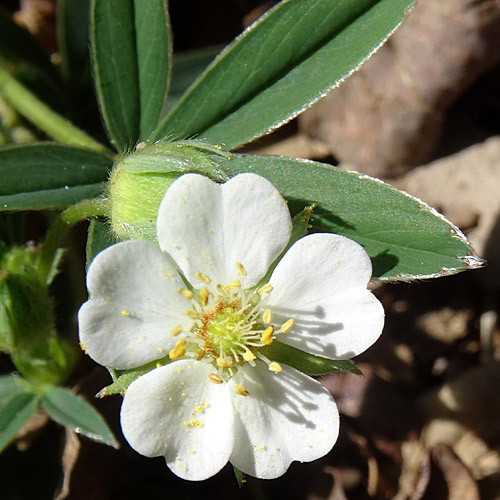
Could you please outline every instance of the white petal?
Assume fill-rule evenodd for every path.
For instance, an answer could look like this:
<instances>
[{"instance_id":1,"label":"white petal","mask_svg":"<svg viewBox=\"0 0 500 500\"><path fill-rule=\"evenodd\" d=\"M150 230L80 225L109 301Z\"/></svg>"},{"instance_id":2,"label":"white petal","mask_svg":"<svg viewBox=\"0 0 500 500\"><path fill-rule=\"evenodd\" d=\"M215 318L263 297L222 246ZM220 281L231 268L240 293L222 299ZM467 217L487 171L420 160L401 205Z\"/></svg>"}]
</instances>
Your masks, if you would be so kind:
<instances>
[{"instance_id":1,"label":"white petal","mask_svg":"<svg viewBox=\"0 0 500 500\"><path fill-rule=\"evenodd\" d=\"M158 247L141 239L114 244L96 256L88 271L86 283L91 297L81 308L78 315L80 340L87 353L96 361L102 365L118 369L124 369L139 366L153 360L166 356L176 340L171 334L172 329L179 324L187 331L193 323L184 313L190 303L177 292L178 288L184 286L179 276Z\"/></svg>"},{"instance_id":2,"label":"white petal","mask_svg":"<svg viewBox=\"0 0 500 500\"><path fill-rule=\"evenodd\" d=\"M342 236L330 234L313 234L303 238L293 245L276 267L270 280L274 288L269 297L268 307L272 309L277 326L293 317L295 321L291 332L279 336L280 341L313 354L333 359L350 358L364 351L376 341L382 332L384 317L383 307L374 295L367 290L366 286L371 274L371 261L362 247L355 242Z\"/></svg>"},{"instance_id":3,"label":"white petal","mask_svg":"<svg viewBox=\"0 0 500 500\"><path fill-rule=\"evenodd\" d=\"M320 383L290 367L282 365L282 371L276 374L269 371L264 363L258 362L254 369L246 364L227 385L241 385L250 392L248 396L233 394L232 399L236 411L235 422L235 443L230 462L240 470L255 477L266 479L276 478L285 473L292 461L312 461L327 454L337 440L339 424L338 412L334 401L330 394Z\"/></svg>"},{"instance_id":4,"label":"white petal","mask_svg":"<svg viewBox=\"0 0 500 500\"><path fill-rule=\"evenodd\" d=\"M210 277L215 283L226 284L239 278L245 288L255 285L265 274L272 263L288 243L291 232L291 220L286 203L279 193L269 181L255 174L239 174L221 186L198 174L187 174L175 181L168 189L159 209L157 224L159 242L162 249L172 256L190 283L199 288L203 285L196 278L196 273L201 272ZM236 269L236 262L242 262L248 276L240 277Z\"/></svg>"},{"instance_id":5,"label":"white petal","mask_svg":"<svg viewBox=\"0 0 500 500\"><path fill-rule=\"evenodd\" d=\"M209 382L208 375L215 369L207 363L185 360L181 360L153 370L135 381L127 388L121 410L121 424L124 435L131 446L141 454L149 457L164 456L169 468L180 477L191 480L203 480L217 473L227 462L233 447L233 426L234 414L226 384L219 385Z\"/></svg>"}]
</instances>

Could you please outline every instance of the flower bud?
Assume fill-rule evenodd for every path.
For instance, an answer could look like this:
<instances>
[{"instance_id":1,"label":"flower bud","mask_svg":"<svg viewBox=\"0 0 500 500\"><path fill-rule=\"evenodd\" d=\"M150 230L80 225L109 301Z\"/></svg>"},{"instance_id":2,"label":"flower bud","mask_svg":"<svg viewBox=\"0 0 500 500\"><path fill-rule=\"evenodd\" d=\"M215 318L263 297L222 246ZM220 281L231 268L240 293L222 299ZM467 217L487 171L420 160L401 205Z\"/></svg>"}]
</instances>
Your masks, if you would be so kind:
<instances>
[{"instance_id":1,"label":"flower bud","mask_svg":"<svg viewBox=\"0 0 500 500\"><path fill-rule=\"evenodd\" d=\"M45 288L23 275L9 273L4 271L5 275L0 278L0 350L8 353L12 353L22 350L28 349L42 338L50 335L53 327L53 310L52 301Z\"/></svg>"},{"instance_id":2,"label":"flower bud","mask_svg":"<svg viewBox=\"0 0 500 500\"><path fill-rule=\"evenodd\" d=\"M111 222L113 230L120 239L129 239L136 238L154 241L156 237L156 219L159 206L165 192L172 182L184 173L196 172L222 182L228 179L217 166L217 157L227 157L228 153L223 152L219 148L197 141L159 141L152 144L140 143L134 152L121 158L115 163L109 181L108 192L111 203Z\"/></svg>"}]
</instances>

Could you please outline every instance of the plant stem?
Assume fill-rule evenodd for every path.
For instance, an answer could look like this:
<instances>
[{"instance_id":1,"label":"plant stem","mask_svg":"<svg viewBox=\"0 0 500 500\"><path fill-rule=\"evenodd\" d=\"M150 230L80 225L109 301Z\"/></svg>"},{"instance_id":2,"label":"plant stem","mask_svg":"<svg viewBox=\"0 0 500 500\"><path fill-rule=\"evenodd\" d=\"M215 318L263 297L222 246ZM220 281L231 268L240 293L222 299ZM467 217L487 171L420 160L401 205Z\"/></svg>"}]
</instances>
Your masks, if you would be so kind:
<instances>
[{"instance_id":1,"label":"plant stem","mask_svg":"<svg viewBox=\"0 0 500 500\"><path fill-rule=\"evenodd\" d=\"M53 138L61 142L69 145L87 148L102 153L109 155L113 154L108 148L91 137L54 111L39 99L31 92L8 73L5 69L0 66L0 92L7 101L22 115L41 130Z\"/></svg>"},{"instance_id":2,"label":"plant stem","mask_svg":"<svg viewBox=\"0 0 500 500\"><path fill-rule=\"evenodd\" d=\"M83 220L104 215L109 212L108 200L100 197L99 199L85 200L68 208L56 217L49 228L39 253L37 270L39 279L41 283L46 283L51 272L54 261L65 237L73 225Z\"/></svg>"}]
</instances>

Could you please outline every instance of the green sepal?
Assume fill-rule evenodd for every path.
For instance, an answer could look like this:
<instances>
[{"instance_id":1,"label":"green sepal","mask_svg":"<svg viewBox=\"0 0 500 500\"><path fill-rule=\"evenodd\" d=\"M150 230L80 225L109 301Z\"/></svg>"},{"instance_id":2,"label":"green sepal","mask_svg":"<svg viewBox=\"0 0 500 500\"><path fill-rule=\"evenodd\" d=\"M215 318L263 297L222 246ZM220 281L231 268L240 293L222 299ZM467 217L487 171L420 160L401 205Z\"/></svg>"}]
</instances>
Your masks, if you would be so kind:
<instances>
[{"instance_id":1,"label":"green sepal","mask_svg":"<svg viewBox=\"0 0 500 500\"><path fill-rule=\"evenodd\" d=\"M313 355L278 341L274 341L271 345L262 348L260 352L271 360L291 366L308 375L323 375L344 372L360 375L362 374L353 361L348 359L344 360L333 360Z\"/></svg>"},{"instance_id":2,"label":"green sepal","mask_svg":"<svg viewBox=\"0 0 500 500\"><path fill-rule=\"evenodd\" d=\"M156 242L156 219L159 206L168 187L181 175L189 172L202 174L216 181L222 182L229 179L218 166L219 159L227 160L231 155L212 145L198 141L173 141L164 140L153 143L141 143L134 153L119 158L113 169L109 184L109 195L111 202L111 221L113 230L119 239L135 238Z\"/></svg>"},{"instance_id":3,"label":"green sepal","mask_svg":"<svg viewBox=\"0 0 500 500\"><path fill-rule=\"evenodd\" d=\"M233 469L239 488L243 487L244 483L246 483L246 476L243 472L233 465Z\"/></svg>"},{"instance_id":4,"label":"green sepal","mask_svg":"<svg viewBox=\"0 0 500 500\"><path fill-rule=\"evenodd\" d=\"M133 369L121 371L112 371L111 373L114 380L112 384L101 389L96 396L100 398L117 394L124 395L129 385L141 376L156 368L168 364L172 361L168 355L162 358Z\"/></svg>"}]
</instances>

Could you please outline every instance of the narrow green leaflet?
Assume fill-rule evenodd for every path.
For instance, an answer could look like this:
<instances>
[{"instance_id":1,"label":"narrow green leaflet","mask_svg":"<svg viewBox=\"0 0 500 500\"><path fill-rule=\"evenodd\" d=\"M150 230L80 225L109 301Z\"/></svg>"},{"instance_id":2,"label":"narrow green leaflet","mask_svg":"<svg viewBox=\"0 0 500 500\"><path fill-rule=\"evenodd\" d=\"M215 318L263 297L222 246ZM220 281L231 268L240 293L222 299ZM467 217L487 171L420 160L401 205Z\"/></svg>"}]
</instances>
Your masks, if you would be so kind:
<instances>
[{"instance_id":1,"label":"narrow green leaflet","mask_svg":"<svg viewBox=\"0 0 500 500\"><path fill-rule=\"evenodd\" d=\"M91 16L91 40L93 63L98 98L108 133L112 141L120 151L126 151L139 140L147 139L156 127L162 111L168 88L170 57L170 50L168 16L164 0L93 0Z\"/></svg>"},{"instance_id":2,"label":"narrow green leaflet","mask_svg":"<svg viewBox=\"0 0 500 500\"><path fill-rule=\"evenodd\" d=\"M272 344L262 349L262 353L270 359L289 365L306 374L311 375L324 375L332 373L346 372L357 374L361 374L361 372L356 366L353 361L348 359L344 360L333 360L310 354L293 347L280 342L273 342Z\"/></svg>"},{"instance_id":3,"label":"narrow green leaflet","mask_svg":"<svg viewBox=\"0 0 500 500\"><path fill-rule=\"evenodd\" d=\"M86 246L86 267L88 268L94 258L98 253L116 242L116 240L113 236L111 229L105 221L100 219L92 219L89 224L88 235Z\"/></svg>"},{"instance_id":4,"label":"narrow green leaflet","mask_svg":"<svg viewBox=\"0 0 500 500\"><path fill-rule=\"evenodd\" d=\"M22 427L36 411L38 404L38 397L28 392L26 388L19 384L16 378L9 376L2 376L0 379L0 452L4 450L12 441Z\"/></svg>"},{"instance_id":5,"label":"narrow green leaflet","mask_svg":"<svg viewBox=\"0 0 500 500\"><path fill-rule=\"evenodd\" d=\"M415 0L313 0L306 2L302 0L284 0L250 27L218 56L214 62L192 87L155 133L155 138L172 135L180 138L198 136L232 149L269 132L294 117L342 81L376 50L401 22Z\"/></svg>"},{"instance_id":6,"label":"narrow green leaflet","mask_svg":"<svg viewBox=\"0 0 500 500\"><path fill-rule=\"evenodd\" d=\"M68 390L58 387L53 387L42 397L41 402L42 406L52 419L62 425L71 427L74 431L87 437L95 441L117 448L119 447L118 443L101 415L88 403L81 397L74 394Z\"/></svg>"},{"instance_id":7,"label":"narrow green leaflet","mask_svg":"<svg viewBox=\"0 0 500 500\"><path fill-rule=\"evenodd\" d=\"M482 266L482 261L478 258L462 233L452 224L425 203L379 180L360 174L317 162L281 157L245 155L233 155L231 160L219 160L219 165L223 171L232 176L242 172L253 172L268 178L288 201L291 212L295 214L312 204L316 205L311 217L312 232L330 232L344 235L360 243L371 257L374 277L395 280L436 277Z\"/></svg>"},{"instance_id":8,"label":"narrow green leaflet","mask_svg":"<svg viewBox=\"0 0 500 500\"><path fill-rule=\"evenodd\" d=\"M61 59L60 68L65 81L69 82L73 85L79 85L83 75L89 70L89 53L88 48L89 30L90 6L90 0L58 0L57 5L57 30L58 46Z\"/></svg>"},{"instance_id":9,"label":"narrow green leaflet","mask_svg":"<svg viewBox=\"0 0 500 500\"><path fill-rule=\"evenodd\" d=\"M112 159L90 150L50 143L37 143L21 146L7 147L0 150L0 211L62 208L82 200L99 196L103 191L107 177L112 165Z\"/></svg>"}]
</instances>

